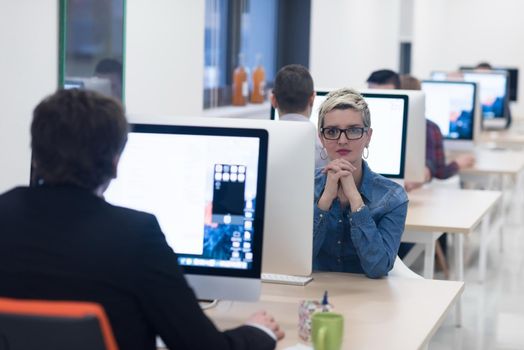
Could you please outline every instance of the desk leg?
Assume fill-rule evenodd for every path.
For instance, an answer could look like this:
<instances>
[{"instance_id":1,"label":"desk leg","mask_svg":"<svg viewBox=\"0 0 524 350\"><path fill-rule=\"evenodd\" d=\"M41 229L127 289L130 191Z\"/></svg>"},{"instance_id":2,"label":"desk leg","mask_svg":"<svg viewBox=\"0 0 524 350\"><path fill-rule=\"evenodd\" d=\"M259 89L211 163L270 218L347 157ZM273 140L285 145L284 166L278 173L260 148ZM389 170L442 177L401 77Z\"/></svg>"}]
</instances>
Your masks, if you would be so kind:
<instances>
[{"instance_id":1,"label":"desk leg","mask_svg":"<svg viewBox=\"0 0 524 350\"><path fill-rule=\"evenodd\" d=\"M424 245L420 243L415 243L415 244L412 248L405 256L402 260L406 266L410 267L424 250L425 250L425 245Z\"/></svg>"},{"instance_id":2,"label":"desk leg","mask_svg":"<svg viewBox=\"0 0 524 350\"><path fill-rule=\"evenodd\" d=\"M433 279L434 275L434 269L435 253L436 239L431 239L431 241L426 243L425 242L424 263L424 278L429 279Z\"/></svg>"},{"instance_id":3,"label":"desk leg","mask_svg":"<svg viewBox=\"0 0 524 350\"><path fill-rule=\"evenodd\" d=\"M499 251L502 253L504 250L504 232L505 216L502 212L500 215L500 219L501 223L500 225L499 240Z\"/></svg>"},{"instance_id":4,"label":"desk leg","mask_svg":"<svg viewBox=\"0 0 524 350\"><path fill-rule=\"evenodd\" d=\"M518 218L515 214L516 211L514 207L516 186L516 181L513 185L513 180L511 175L502 175L502 184L501 188L503 199L503 203L504 213L510 221L507 222L516 223L520 220Z\"/></svg>"},{"instance_id":5,"label":"desk leg","mask_svg":"<svg viewBox=\"0 0 524 350\"><path fill-rule=\"evenodd\" d=\"M504 226L506 223L507 218L506 216L504 200L505 199L504 192L502 192L502 197L498 206L497 205L498 212L498 216L501 223L500 225L499 240L499 249L502 254L503 251L503 245L504 239L503 241L504 231Z\"/></svg>"},{"instance_id":6,"label":"desk leg","mask_svg":"<svg viewBox=\"0 0 524 350\"><path fill-rule=\"evenodd\" d=\"M480 248L479 255L479 282L483 283L486 275L487 255L489 244L490 217L491 213L487 213L482 219L481 228Z\"/></svg>"},{"instance_id":7,"label":"desk leg","mask_svg":"<svg viewBox=\"0 0 524 350\"><path fill-rule=\"evenodd\" d=\"M464 264L463 253L464 255L463 242L464 238L462 234L453 234L454 240L455 269L455 280L464 281ZM456 326L461 328L462 320L462 316L461 297L459 297L456 306L455 311Z\"/></svg>"},{"instance_id":8,"label":"desk leg","mask_svg":"<svg viewBox=\"0 0 524 350\"><path fill-rule=\"evenodd\" d=\"M522 221L521 214L523 209L523 200L524 196L523 189L523 173L519 171L514 177L514 186L512 206L511 205L513 219L518 225L522 225Z\"/></svg>"}]
</instances>

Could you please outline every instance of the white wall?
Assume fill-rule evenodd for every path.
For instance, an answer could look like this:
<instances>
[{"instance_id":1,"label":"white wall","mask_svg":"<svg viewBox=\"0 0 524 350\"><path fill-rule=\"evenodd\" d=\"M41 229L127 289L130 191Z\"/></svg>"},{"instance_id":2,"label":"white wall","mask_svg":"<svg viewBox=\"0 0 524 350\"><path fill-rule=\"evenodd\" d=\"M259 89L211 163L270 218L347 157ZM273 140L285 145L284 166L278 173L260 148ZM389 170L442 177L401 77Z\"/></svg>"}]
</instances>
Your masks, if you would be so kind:
<instances>
[{"instance_id":1,"label":"white wall","mask_svg":"<svg viewBox=\"0 0 524 350\"><path fill-rule=\"evenodd\" d=\"M18 0L14 1L0 0L0 45L1 49L0 62L0 193L16 185L27 185L29 180L30 164L30 126L32 110L43 97L51 93L56 89L58 80L58 0Z\"/></svg>"},{"instance_id":2,"label":"white wall","mask_svg":"<svg viewBox=\"0 0 524 350\"><path fill-rule=\"evenodd\" d=\"M413 73L419 77L426 78L432 70L455 70L460 65L476 64L481 61L487 61L494 65L507 66L514 66L520 69L519 103L512 106L514 116L524 118L524 89L522 77L524 66L524 22L521 17L524 12L524 1L510 0L499 0L495 2L491 0L440 0L436 1L420 0L415 0L414 17L413 64Z\"/></svg>"},{"instance_id":3,"label":"white wall","mask_svg":"<svg viewBox=\"0 0 524 350\"><path fill-rule=\"evenodd\" d=\"M204 32L205 10L205 0L182 1L164 0L131 0L127 2L126 45L126 79L125 96L127 112L132 115L139 114L201 115L203 109Z\"/></svg>"},{"instance_id":4,"label":"white wall","mask_svg":"<svg viewBox=\"0 0 524 350\"><path fill-rule=\"evenodd\" d=\"M378 69L387 68L397 71L399 63L400 21L400 0L312 0L312 8L310 54L310 70L315 82L315 86L321 88L336 88L345 86L359 88L365 85L365 81L371 72Z\"/></svg>"},{"instance_id":5,"label":"white wall","mask_svg":"<svg viewBox=\"0 0 524 350\"><path fill-rule=\"evenodd\" d=\"M414 12L413 14L414 4L414 0L400 0L400 25L399 34L401 42L411 42L413 37L413 20Z\"/></svg>"},{"instance_id":6,"label":"white wall","mask_svg":"<svg viewBox=\"0 0 524 350\"><path fill-rule=\"evenodd\" d=\"M164 0L133 0L127 2L126 63L126 101L128 113L184 115L201 115L203 108L204 8L205 0L180 1ZM41 99L56 90L58 78L58 0L0 0L0 46L2 50L0 57L0 110L0 193L13 186L28 184L30 168L30 126L32 110Z\"/></svg>"}]
</instances>

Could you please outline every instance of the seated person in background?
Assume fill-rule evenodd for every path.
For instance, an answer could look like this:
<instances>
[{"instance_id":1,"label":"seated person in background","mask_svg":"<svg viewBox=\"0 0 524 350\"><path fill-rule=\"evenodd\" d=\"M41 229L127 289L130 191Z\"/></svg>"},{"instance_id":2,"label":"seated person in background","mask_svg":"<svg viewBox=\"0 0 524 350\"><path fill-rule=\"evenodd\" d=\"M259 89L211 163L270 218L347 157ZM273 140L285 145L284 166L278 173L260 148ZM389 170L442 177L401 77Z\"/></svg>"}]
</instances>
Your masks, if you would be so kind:
<instances>
[{"instance_id":1,"label":"seated person in background","mask_svg":"<svg viewBox=\"0 0 524 350\"><path fill-rule=\"evenodd\" d=\"M271 100L272 106L279 112L280 120L293 121L310 121L315 94L313 80L307 68L300 65L294 64L283 67L279 70L275 78ZM324 167L327 163L326 159L321 158L322 146L317 136L316 141L315 160L315 168Z\"/></svg>"},{"instance_id":2,"label":"seated person in background","mask_svg":"<svg viewBox=\"0 0 524 350\"><path fill-rule=\"evenodd\" d=\"M123 68L122 64L118 61L114 59L108 58L104 58L96 65L94 74L96 77L108 79L110 81L111 91L111 96L119 100L122 100Z\"/></svg>"},{"instance_id":3,"label":"seated person in background","mask_svg":"<svg viewBox=\"0 0 524 350\"><path fill-rule=\"evenodd\" d=\"M503 107L504 109L504 113L507 117L507 123L506 127L508 128L511 126L512 120L511 110L509 106L509 99L506 99ZM475 68L476 71L483 72L488 72L493 71L493 68L491 64L487 62L479 62Z\"/></svg>"},{"instance_id":4,"label":"seated person in background","mask_svg":"<svg viewBox=\"0 0 524 350\"><path fill-rule=\"evenodd\" d=\"M115 100L90 91L72 89L59 91L43 100L34 111L31 128L34 175L38 187L19 187L0 195L0 297L28 299L90 301L101 304L107 313L117 342L120 349L156 349L155 338L158 334L170 349L273 349L283 333L272 317L264 312L259 312L250 317L245 325L228 331L220 332L202 311L178 264L176 255L167 243L154 215L111 205L104 200L103 193L112 179L116 178L118 162L127 140L128 125L121 105Z\"/></svg>"},{"instance_id":5,"label":"seated person in background","mask_svg":"<svg viewBox=\"0 0 524 350\"><path fill-rule=\"evenodd\" d=\"M457 156L455 160L450 163L446 164L445 154L443 142L443 136L438 125L430 120L426 118L426 174L430 173L428 181L433 177L439 179L446 179L458 173L460 169L470 168L476 160L472 154L462 154ZM438 263L447 275L447 264L445 261L445 256L447 252L447 234L444 234L438 238L438 244L436 248L436 253L439 259ZM400 78L402 90L422 90L421 83L416 77L408 75L402 75ZM399 256L404 257L411 248L412 244L406 243L402 243L399 249ZM407 191L420 187L422 183L406 182L405 187Z\"/></svg>"},{"instance_id":6,"label":"seated person in background","mask_svg":"<svg viewBox=\"0 0 524 350\"><path fill-rule=\"evenodd\" d=\"M359 93L351 89L344 88L329 93L320 108L318 123L320 137L329 161L328 165L322 169L317 169L315 179L315 204L314 225L313 270L362 273L371 278L378 278L386 275L393 268L404 227L407 212L408 200L404 189L394 182L372 171L364 160L367 156L372 134L370 113L367 103Z\"/></svg>"},{"instance_id":7,"label":"seated person in background","mask_svg":"<svg viewBox=\"0 0 524 350\"><path fill-rule=\"evenodd\" d=\"M391 70L387 69L381 69L383 70L378 70L371 73L367 80L368 88L373 89L400 89L400 82L399 75L395 72Z\"/></svg>"},{"instance_id":8,"label":"seated person in background","mask_svg":"<svg viewBox=\"0 0 524 350\"><path fill-rule=\"evenodd\" d=\"M443 137L438 125L426 118L426 159L425 182L429 182L434 177L440 179L446 179L458 173L459 169L470 167L474 164L474 157L471 155L459 155L456 160L446 165L444 148L443 147ZM419 80L411 76L407 75L400 77L396 72L389 70L379 70L372 73L367 81L369 88L386 89L421 90L421 85ZM406 191L410 191L423 185L423 183L405 182Z\"/></svg>"},{"instance_id":9,"label":"seated person in background","mask_svg":"<svg viewBox=\"0 0 524 350\"><path fill-rule=\"evenodd\" d=\"M426 118L426 173L428 182L431 178L446 179L457 174L459 170L471 167L474 163L475 159L473 155L469 154L461 154L452 162L446 164L445 153L443 143L443 136L437 124ZM404 75L400 77L401 85L401 89L406 90L421 90L421 84L419 80L412 76L408 75ZM405 185L407 191L421 186L423 184L417 183L407 183Z\"/></svg>"}]
</instances>

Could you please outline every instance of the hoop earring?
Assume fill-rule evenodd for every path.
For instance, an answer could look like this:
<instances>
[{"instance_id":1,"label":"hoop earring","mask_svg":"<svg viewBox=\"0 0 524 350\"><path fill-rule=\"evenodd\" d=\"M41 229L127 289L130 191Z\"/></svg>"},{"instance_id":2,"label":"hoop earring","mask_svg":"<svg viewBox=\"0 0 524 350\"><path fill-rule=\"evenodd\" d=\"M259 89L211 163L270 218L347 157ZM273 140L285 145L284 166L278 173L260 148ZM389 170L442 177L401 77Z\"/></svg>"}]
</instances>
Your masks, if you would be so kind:
<instances>
[{"instance_id":1,"label":"hoop earring","mask_svg":"<svg viewBox=\"0 0 524 350\"><path fill-rule=\"evenodd\" d=\"M325 147L323 147L320 152L320 157L322 160L326 160L328 157L327 152Z\"/></svg>"},{"instance_id":2,"label":"hoop earring","mask_svg":"<svg viewBox=\"0 0 524 350\"><path fill-rule=\"evenodd\" d=\"M369 155L369 150L368 146L366 146L363 152L362 158L365 159L367 159Z\"/></svg>"}]
</instances>

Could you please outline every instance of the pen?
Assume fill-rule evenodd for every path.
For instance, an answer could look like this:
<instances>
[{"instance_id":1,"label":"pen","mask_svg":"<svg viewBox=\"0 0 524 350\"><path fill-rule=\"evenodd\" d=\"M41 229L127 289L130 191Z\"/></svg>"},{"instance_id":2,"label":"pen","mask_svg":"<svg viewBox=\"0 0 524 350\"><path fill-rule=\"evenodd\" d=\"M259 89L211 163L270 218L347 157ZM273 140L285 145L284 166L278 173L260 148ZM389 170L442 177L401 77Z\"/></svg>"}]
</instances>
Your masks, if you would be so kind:
<instances>
[{"instance_id":1,"label":"pen","mask_svg":"<svg viewBox=\"0 0 524 350\"><path fill-rule=\"evenodd\" d=\"M328 299L328 292L329 291L325 290L322 300L321 305L322 303L322 311L325 312L329 311L328 304L329 306Z\"/></svg>"}]
</instances>

